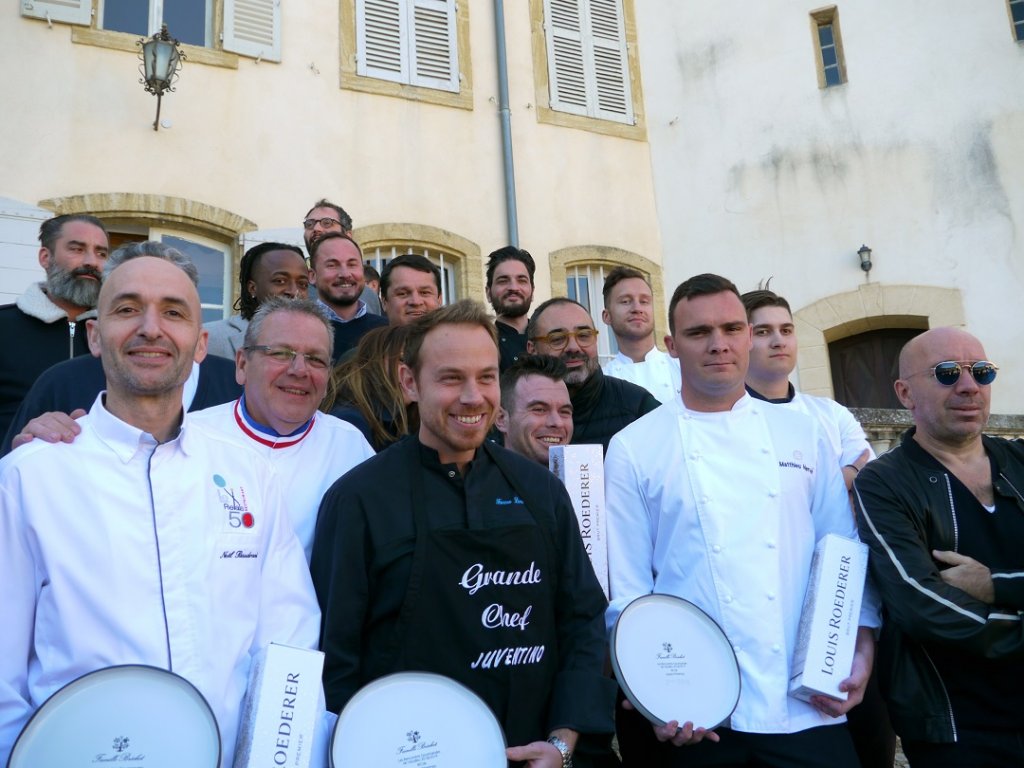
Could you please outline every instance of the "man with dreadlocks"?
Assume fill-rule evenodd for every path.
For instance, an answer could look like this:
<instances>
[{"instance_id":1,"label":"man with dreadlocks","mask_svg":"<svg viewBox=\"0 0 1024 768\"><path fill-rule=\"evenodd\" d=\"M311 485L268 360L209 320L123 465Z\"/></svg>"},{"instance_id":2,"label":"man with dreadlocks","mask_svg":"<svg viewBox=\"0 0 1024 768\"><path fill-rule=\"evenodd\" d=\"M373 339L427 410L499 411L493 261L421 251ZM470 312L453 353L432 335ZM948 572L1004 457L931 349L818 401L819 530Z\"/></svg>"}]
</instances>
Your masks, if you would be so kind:
<instances>
[{"instance_id":1,"label":"man with dreadlocks","mask_svg":"<svg viewBox=\"0 0 1024 768\"><path fill-rule=\"evenodd\" d=\"M240 295L233 306L240 314L221 320L209 322L204 325L209 334L208 353L234 360L237 351L242 345L247 326L258 308L268 297L283 296L293 299L307 297L309 282L308 272L302 251L298 247L275 242L265 242L250 248L242 257L239 270Z\"/></svg>"}]
</instances>

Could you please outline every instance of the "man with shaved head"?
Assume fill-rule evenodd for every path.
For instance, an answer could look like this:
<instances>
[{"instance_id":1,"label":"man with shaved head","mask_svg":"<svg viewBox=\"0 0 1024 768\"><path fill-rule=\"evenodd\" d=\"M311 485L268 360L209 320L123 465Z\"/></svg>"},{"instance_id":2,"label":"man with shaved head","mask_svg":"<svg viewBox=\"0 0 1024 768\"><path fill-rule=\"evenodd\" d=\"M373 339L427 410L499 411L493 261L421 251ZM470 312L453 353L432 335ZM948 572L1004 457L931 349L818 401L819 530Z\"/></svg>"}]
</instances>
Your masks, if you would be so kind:
<instances>
[{"instance_id":1,"label":"man with shaved head","mask_svg":"<svg viewBox=\"0 0 1024 768\"><path fill-rule=\"evenodd\" d=\"M958 328L937 328L913 338L901 352L896 394L913 416L915 426L904 435L899 446L865 467L853 484L861 536L871 547L870 569L887 610L879 647L879 671L892 722L912 766L1018 766L1024 764L1024 629L1020 616L1024 606L1024 449L1022 442L982 435L989 417L991 386L999 368L988 359L980 340Z\"/></svg>"}]
</instances>

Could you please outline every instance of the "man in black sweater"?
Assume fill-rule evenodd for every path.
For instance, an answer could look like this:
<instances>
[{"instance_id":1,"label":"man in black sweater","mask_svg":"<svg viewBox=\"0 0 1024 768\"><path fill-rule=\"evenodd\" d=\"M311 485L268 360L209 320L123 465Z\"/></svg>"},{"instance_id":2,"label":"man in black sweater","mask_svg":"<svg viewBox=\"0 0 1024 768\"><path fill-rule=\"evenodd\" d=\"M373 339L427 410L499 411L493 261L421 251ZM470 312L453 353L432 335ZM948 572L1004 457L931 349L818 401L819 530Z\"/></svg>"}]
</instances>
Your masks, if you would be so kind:
<instances>
[{"instance_id":1,"label":"man in black sweater","mask_svg":"<svg viewBox=\"0 0 1024 768\"><path fill-rule=\"evenodd\" d=\"M316 287L319 300L329 312L334 330L334 362L338 361L344 353L356 346L363 335L370 330L388 324L385 319L368 311L367 306L360 298L365 286L365 281L362 252L358 245L347 235L334 231L325 233L312 243L310 257L310 277Z\"/></svg>"}]
</instances>

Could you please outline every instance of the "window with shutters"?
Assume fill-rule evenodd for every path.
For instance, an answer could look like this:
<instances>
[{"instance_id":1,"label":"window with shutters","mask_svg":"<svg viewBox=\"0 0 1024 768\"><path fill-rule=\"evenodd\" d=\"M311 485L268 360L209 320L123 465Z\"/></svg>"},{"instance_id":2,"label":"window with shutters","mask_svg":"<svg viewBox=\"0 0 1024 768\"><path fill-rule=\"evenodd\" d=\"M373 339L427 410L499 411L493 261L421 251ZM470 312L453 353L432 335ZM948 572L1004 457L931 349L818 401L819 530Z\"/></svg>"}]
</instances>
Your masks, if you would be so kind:
<instances>
[{"instance_id":1,"label":"window with shutters","mask_svg":"<svg viewBox=\"0 0 1024 768\"><path fill-rule=\"evenodd\" d=\"M342 87L468 108L472 107L469 75L468 28L468 0L458 3L454 0L342 0Z\"/></svg>"},{"instance_id":2,"label":"window with shutters","mask_svg":"<svg viewBox=\"0 0 1024 768\"><path fill-rule=\"evenodd\" d=\"M236 54L268 61L281 61L281 0L99 0L93 15L93 0L21 0L21 11L24 16L76 25L72 34L73 41L137 53L136 41L141 37L149 37L166 22L170 35L182 43L188 62L237 67Z\"/></svg>"},{"instance_id":3,"label":"window with shutters","mask_svg":"<svg viewBox=\"0 0 1024 768\"><path fill-rule=\"evenodd\" d=\"M643 138L640 84L633 6L633 0L531 0L535 78L538 106L538 117L541 121L583 128L633 138Z\"/></svg>"}]
</instances>

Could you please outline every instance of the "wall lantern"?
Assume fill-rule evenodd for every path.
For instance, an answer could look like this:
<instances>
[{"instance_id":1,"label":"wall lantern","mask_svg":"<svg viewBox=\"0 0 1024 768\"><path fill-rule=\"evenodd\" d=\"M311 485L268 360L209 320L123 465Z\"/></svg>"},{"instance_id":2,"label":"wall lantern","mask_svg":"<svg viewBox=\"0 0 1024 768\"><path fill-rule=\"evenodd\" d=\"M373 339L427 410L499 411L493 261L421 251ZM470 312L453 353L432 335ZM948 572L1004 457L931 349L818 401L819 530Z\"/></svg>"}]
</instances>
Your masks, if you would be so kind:
<instances>
[{"instance_id":1,"label":"wall lantern","mask_svg":"<svg viewBox=\"0 0 1024 768\"><path fill-rule=\"evenodd\" d=\"M156 33L150 38L141 38L136 42L140 47L140 72L143 76L139 82L144 85L145 90L157 97L157 105L156 118L153 125L154 131L158 130L162 95L166 92L175 90L174 83L177 79L182 62L186 57L182 51L178 40L170 37L166 24L163 24L160 32Z\"/></svg>"},{"instance_id":2,"label":"wall lantern","mask_svg":"<svg viewBox=\"0 0 1024 768\"><path fill-rule=\"evenodd\" d=\"M865 245L863 245L858 249L857 254L859 257L861 269L867 273L871 270L873 266L871 258L872 253L872 249Z\"/></svg>"}]
</instances>

